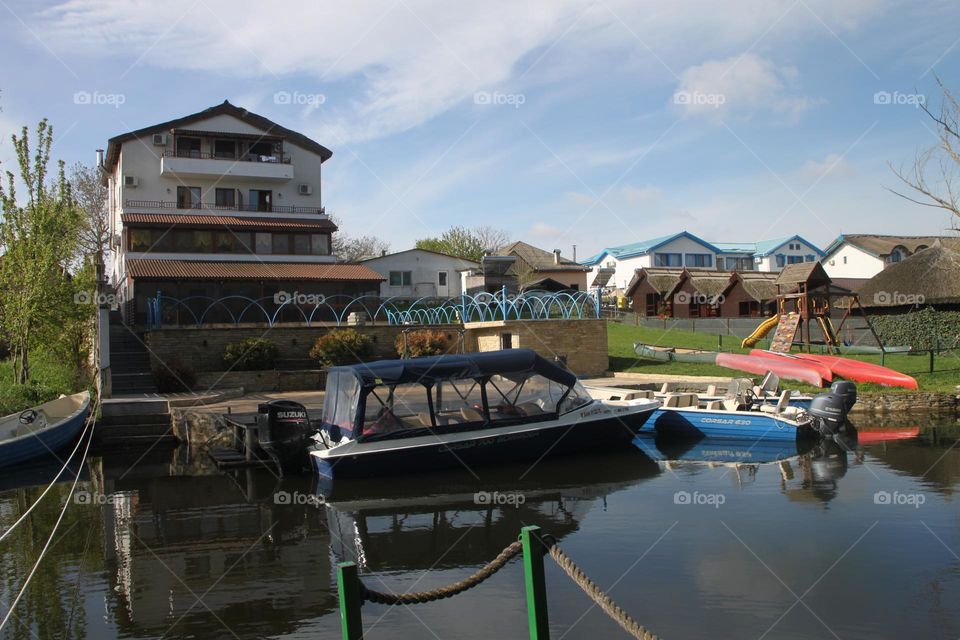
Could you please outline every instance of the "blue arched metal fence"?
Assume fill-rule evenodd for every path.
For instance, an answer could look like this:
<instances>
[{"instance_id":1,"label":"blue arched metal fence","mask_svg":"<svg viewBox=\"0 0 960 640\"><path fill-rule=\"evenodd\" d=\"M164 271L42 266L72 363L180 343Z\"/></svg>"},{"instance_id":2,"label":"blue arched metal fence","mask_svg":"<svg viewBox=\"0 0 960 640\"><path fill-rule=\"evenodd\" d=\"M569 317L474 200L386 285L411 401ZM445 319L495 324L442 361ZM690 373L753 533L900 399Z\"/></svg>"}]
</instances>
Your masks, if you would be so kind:
<instances>
[{"instance_id":1,"label":"blue arched metal fence","mask_svg":"<svg viewBox=\"0 0 960 640\"><path fill-rule=\"evenodd\" d=\"M239 325L245 323L266 324L271 327L284 323L345 325L351 313L363 314L364 321L394 325L433 325L508 320L580 319L600 317L600 298L594 293L529 291L517 294L508 294L505 288L497 293L462 294L459 298L421 298L415 300L368 295L353 297L344 295L292 294L281 293L256 299L238 295L217 298L196 296L181 299L163 295L158 291L155 297L147 298L147 325L156 330L166 326L203 326L213 324Z\"/></svg>"}]
</instances>

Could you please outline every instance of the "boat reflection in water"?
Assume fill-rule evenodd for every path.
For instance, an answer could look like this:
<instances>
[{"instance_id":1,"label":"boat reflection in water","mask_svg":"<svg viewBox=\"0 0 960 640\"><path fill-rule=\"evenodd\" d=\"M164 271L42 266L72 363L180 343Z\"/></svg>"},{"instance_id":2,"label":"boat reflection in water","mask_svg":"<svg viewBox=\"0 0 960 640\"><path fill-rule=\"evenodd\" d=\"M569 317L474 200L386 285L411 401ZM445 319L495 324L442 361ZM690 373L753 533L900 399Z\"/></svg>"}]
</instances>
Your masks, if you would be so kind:
<instances>
[{"instance_id":1,"label":"boat reflection in water","mask_svg":"<svg viewBox=\"0 0 960 640\"><path fill-rule=\"evenodd\" d=\"M781 476L781 490L791 499L827 502L836 496L837 481L846 474L848 467L848 454L854 452L857 446L857 430L849 422L843 433L815 442L754 439L714 439L706 438L693 442L660 437L638 437L634 443L667 469L674 470L687 466L712 468L727 467L739 485L751 484L761 469L768 466Z\"/></svg>"},{"instance_id":2,"label":"boat reflection in water","mask_svg":"<svg viewBox=\"0 0 960 640\"><path fill-rule=\"evenodd\" d=\"M579 529L588 511L599 505L606 509L606 497L660 474L660 466L638 449L580 456L576 459L547 458L534 465L524 464L474 470L479 477L464 469L415 477L334 481L319 479L317 491L325 498L333 552L338 561L352 560L368 571L399 571L452 568L482 565L492 559L506 546L517 539L521 527L536 524L559 540Z\"/></svg>"}]
</instances>

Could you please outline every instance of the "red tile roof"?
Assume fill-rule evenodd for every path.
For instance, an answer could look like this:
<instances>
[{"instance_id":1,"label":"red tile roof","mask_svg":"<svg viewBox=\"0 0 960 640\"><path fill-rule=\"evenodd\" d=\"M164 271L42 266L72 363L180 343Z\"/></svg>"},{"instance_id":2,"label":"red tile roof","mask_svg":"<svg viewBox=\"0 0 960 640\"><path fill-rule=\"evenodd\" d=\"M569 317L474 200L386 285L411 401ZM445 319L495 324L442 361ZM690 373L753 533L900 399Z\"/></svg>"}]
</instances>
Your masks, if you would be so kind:
<instances>
[{"instance_id":1,"label":"red tile roof","mask_svg":"<svg viewBox=\"0 0 960 640\"><path fill-rule=\"evenodd\" d=\"M335 231L337 227L334 223L328 220L307 220L291 218L278 219L274 218L232 216L222 215L164 214L141 213L125 213L120 217L124 225L140 225L187 226L192 228L203 227L225 227L241 229L264 230L272 229L279 230L286 230Z\"/></svg>"},{"instance_id":2,"label":"red tile roof","mask_svg":"<svg viewBox=\"0 0 960 640\"><path fill-rule=\"evenodd\" d=\"M385 280L382 276L366 266L353 264L270 263L256 262L196 261L145 259L129 259L127 263L127 274L134 278L182 280L271 280L350 281L379 282Z\"/></svg>"}]
</instances>

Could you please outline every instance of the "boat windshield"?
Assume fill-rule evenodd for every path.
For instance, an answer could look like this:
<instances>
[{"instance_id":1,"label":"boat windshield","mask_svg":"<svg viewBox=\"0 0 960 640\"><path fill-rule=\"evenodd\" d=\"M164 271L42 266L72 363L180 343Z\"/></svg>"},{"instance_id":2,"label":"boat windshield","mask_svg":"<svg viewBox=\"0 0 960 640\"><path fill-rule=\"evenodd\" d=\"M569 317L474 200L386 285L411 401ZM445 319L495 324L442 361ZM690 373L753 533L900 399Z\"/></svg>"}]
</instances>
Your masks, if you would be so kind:
<instances>
[{"instance_id":1,"label":"boat windshield","mask_svg":"<svg viewBox=\"0 0 960 640\"><path fill-rule=\"evenodd\" d=\"M328 375L323 411L323 423L338 428L342 436L348 438L354 438L354 428L360 393L360 383L351 373L331 371Z\"/></svg>"},{"instance_id":2,"label":"boat windshield","mask_svg":"<svg viewBox=\"0 0 960 640\"><path fill-rule=\"evenodd\" d=\"M563 400L559 408L559 413L564 414L577 409L592 402L593 398L578 379L570 390L570 392Z\"/></svg>"}]
</instances>

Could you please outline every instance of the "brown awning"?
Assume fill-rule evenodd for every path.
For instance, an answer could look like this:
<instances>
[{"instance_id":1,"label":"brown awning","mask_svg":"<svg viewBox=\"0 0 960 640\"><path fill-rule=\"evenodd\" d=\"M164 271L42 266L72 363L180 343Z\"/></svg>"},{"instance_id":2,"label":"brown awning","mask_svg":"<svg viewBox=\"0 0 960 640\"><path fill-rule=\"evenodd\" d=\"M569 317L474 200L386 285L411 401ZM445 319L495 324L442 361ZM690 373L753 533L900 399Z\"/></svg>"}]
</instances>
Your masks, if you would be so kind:
<instances>
[{"instance_id":1,"label":"brown awning","mask_svg":"<svg viewBox=\"0 0 960 640\"><path fill-rule=\"evenodd\" d=\"M143 259L129 259L127 263L127 274L136 279L191 280L297 280L342 282L359 281L366 283L380 282L385 279L378 273L363 265L348 264L276 263L254 262L198 261Z\"/></svg>"},{"instance_id":2,"label":"brown awning","mask_svg":"<svg viewBox=\"0 0 960 640\"><path fill-rule=\"evenodd\" d=\"M141 226L184 226L194 228L218 228L225 227L234 229L257 230L297 230L319 232L332 232L337 230L336 224L328 220L306 220L291 218L276 219L272 218L219 215L163 214L141 213L125 213L120 216L124 225Z\"/></svg>"}]
</instances>

